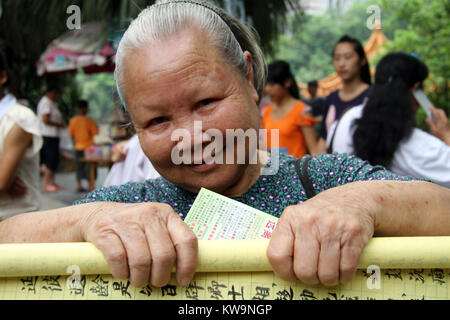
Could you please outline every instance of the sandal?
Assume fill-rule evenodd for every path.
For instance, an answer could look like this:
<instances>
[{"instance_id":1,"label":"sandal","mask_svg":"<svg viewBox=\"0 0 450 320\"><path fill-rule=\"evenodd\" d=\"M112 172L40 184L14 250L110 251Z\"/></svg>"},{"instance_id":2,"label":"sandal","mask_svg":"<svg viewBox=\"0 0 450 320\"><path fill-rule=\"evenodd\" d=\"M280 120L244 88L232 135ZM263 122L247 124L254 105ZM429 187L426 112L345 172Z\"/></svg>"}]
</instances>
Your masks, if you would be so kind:
<instances>
[{"instance_id":1,"label":"sandal","mask_svg":"<svg viewBox=\"0 0 450 320\"><path fill-rule=\"evenodd\" d=\"M50 185L43 188L43 190L44 192L49 193L54 193L60 190L55 186L54 185Z\"/></svg>"}]
</instances>

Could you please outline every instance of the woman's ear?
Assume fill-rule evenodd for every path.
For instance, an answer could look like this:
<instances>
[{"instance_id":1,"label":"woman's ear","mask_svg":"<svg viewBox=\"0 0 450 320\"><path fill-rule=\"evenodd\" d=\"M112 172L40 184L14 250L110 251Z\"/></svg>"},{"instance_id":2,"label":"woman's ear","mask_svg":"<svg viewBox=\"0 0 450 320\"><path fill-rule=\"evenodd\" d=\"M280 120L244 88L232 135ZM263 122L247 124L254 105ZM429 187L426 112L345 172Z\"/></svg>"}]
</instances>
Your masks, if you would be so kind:
<instances>
[{"instance_id":1,"label":"woman's ear","mask_svg":"<svg viewBox=\"0 0 450 320\"><path fill-rule=\"evenodd\" d=\"M259 93L258 95L256 88L255 90L254 80L253 61L252 55L249 51L245 51L244 53L244 57L247 63L247 72L246 79L250 88L252 92L252 97L255 102L259 102Z\"/></svg>"},{"instance_id":2,"label":"woman's ear","mask_svg":"<svg viewBox=\"0 0 450 320\"><path fill-rule=\"evenodd\" d=\"M7 72L5 70L0 72L0 86L4 86L8 80Z\"/></svg>"},{"instance_id":3,"label":"woman's ear","mask_svg":"<svg viewBox=\"0 0 450 320\"><path fill-rule=\"evenodd\" d=\"M420 82L417 82L412 86L411 91L412 92L416 91L419 87L420 86Z\"/></svg>"},{"instance_id":4,"label":"woman's ear","mask_svg":"<svg viewBox=\"0 0 450 320\"><path fill-rule=\"evenodd\" d=\"M292 84L292 80L291 79L287 79L284 83L284 87L287 89L288 89L290 88Z\"/></svg>"},{"instance_id":5,"label":"woman's ear","mask_svg":"<svg viewBox=\"0 0 450 320\"><path fill-rule=\"evenodd\" d=\"M362 58L360 63L360 67L362 67L366 65L367 63L367 62L366 58Z\"/></svg>"}]
</instances>

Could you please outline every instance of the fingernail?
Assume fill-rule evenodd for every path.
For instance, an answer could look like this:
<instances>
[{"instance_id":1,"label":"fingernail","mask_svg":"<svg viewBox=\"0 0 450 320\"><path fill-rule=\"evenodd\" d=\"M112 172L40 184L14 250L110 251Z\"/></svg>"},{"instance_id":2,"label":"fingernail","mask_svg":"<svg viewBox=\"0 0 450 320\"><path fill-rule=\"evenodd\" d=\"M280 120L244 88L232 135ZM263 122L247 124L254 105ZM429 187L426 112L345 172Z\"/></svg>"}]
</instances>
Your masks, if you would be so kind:
<instances>
[{"instance_id":1,"label":"fingernail","mask_svg":"<svg viewBox=\"0 0 450 320\"><path fill-rule=\"evenodd\" d=\"M188 286L191 280L191 278L185 277L186 278L182 278L180 282L181 285L184 286Z\"/></svg>"}]
</instances>

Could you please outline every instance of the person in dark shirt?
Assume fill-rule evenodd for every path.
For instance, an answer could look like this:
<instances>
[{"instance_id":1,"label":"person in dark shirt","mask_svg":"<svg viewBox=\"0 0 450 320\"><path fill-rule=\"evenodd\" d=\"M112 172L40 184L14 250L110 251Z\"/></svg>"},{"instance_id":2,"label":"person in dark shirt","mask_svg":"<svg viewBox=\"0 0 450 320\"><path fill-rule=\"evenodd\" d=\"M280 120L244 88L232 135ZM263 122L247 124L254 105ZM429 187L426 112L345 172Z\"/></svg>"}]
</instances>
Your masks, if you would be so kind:
<instances>
[{"instance_id":1,"label":"person in dark shirt","mask_svg":"<svg viewBox=\"0 0 450 320\"><path fill-rule=\"evenodd\" d=\"M318 80L313 80L307 83L307 88L310 98L308 99L303 99L303 103L304 102L309 106L307 115L316 118L317 121L315 127L317 137L320 135L322 125L323 115L324 110L325 98L317 94L318 90Z\"/></svg>"},{"instance_id":2,"label":"person in dark shirt","mask_svg":"<svg viewBox=\"0 0 450 320\"><path fill-rule=\"evenodd\" d=\"M325 100L321 131L318 146L318 152L326 152L326 140L328 129L335 120L339 118L346 109L362 104L370 91L371 83L371 79L369 63L362 45L358 40L345 35L337 43L333 51L333 64L337 73L342 80L343 84L342 88L331 93Z\"/></svg>"}]
</instances>

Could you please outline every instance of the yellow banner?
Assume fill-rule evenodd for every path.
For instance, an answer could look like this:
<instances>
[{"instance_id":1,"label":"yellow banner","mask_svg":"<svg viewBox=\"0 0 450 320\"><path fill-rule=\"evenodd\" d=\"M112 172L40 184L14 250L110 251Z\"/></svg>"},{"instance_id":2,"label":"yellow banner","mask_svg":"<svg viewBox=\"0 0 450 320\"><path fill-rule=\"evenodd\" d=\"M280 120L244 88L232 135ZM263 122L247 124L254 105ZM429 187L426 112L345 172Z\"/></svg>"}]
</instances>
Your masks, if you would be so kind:
<instances>
[{"instance_id":1,"label":"yellow banner","mask_svg":"<svg viewBox=\"0 0 450 320\"><path fill-rule=\"evenodd\" d=\"M448 299L450 294L448 284L450 273L450 237L401 237L397 238L373 238L363 252L355 279L348 285L329 288L318 286L306 286L299 282L291 283L283 281L275 276L266 256L268 240L199 240L199 261L196 276L189 286L185 287L178 286L173 278L169 285L163 288L150 287L142 288L135 288L127 281L115 279L111 276L109 268L101 252L90 243L11 244L0 245L0 299L199 299L331 299Z\"/></svg>"}]
</instances>

